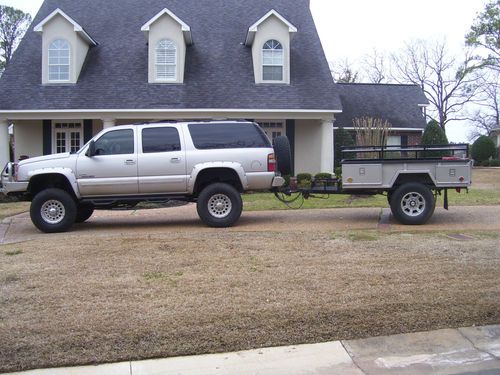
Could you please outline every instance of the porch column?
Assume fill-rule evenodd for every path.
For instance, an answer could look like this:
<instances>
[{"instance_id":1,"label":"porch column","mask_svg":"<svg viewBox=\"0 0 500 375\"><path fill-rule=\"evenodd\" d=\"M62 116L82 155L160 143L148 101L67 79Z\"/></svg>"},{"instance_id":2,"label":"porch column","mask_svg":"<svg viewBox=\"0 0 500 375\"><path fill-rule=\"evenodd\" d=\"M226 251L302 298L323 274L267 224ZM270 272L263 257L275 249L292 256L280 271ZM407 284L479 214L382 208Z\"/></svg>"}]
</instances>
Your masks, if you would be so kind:
<instances>
[{"instance_id":1,"label":"porch column","mask_svg":"<svg viewBox=\"0 0 500 375\"><path fill-rule=\"evenodd\" d=\"M9 122L5 119L0 119L0 171L4 168L5 164L10 161L9 148L9 131L8 133Z\"/></svg>"},{"instance_id":2,"label":"porch column","mask_svg":"<svg viewBox=\"0 0 500 375\"><path fill-rule=\"evenodd\" d=\"M331 119L323 119L321 122L321 172L325 172L334 173L334 163L333 136L334 138L333 120Z\"/></svg>"},{"instance_id":3,"label":"porch column","mask_svg":"<svg viewBox=\"0 0 500 375\"><path fill-rule=\"evenodd\" d=\"M114 127L116 124L116 120L114 119L108 118L104 118L106 119L102 119L103 123L103 129L108 129L106 128Z\"/></svg>"}]
</instances>

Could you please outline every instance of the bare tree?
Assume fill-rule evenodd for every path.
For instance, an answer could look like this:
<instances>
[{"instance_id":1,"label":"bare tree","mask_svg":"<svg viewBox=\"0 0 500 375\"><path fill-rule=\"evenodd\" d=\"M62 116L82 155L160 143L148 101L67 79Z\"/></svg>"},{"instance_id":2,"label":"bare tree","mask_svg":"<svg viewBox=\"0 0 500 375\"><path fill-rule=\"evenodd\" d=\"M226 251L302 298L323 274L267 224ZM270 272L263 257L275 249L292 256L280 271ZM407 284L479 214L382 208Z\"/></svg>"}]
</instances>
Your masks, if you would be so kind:
<instances>
[{"instance_id":1,"label":"bare tree","mask_svg":"<svg viewBox=\"0 0 500 375\"><path fill-rule=\"evenodd\" d=\"M27 29L31 21L31 16L19 10L12 7L0 5L0 72L2 72L9 63L17 45Z\"/></svg>"},{"instance_id":2,"label":"bare tree","mask_svg":"<svg viewBox=\"0 0 500 375\"><path fill-rule=\"evenodd\" d=\"M493 129L497 129L500 128L500 72L495 70L489 71L481 70L474 73L479 75L476 83L478 92L477 97L474 102L477 108L469 119L472 125L472 129L469 135L471 139L474 139L481 135L489 135Z\"/></svg>"},{"instance_id":3,"label":"bare tree","mask_svg":"<svg viewBox=\"0 0 500 375\"><path fill-rule=\"evenodd\" d=\"M389 63L386 55L376 49L373 49L372 53L365 55L362 61L363 65L363 69L368 79L372 83L383 83L387 82L390 78L389 69Z\"/></svg>"},{"instance_id":4,"label":"bare tree","mask_svg":"<svg viewBox=\"0 0 500 375\"><path fill-rule=\"evenodd\" d=\"M330 70L332 74L334 81L338 83L355 83L359 81L359 73L355 70L351 64L348 59L343 59L330 64Z\"/></svg>"},{"instance_id":5,"label":"bare tree","mask_svg":"<svg viewBox=\"0 0 500 375\"><path fill-rule=\"evenodd\" d=\"M466 118L463 114L463 107L475 97L477 86L474 84L478 77L472 74L472 56L467 53L462 62L457 62L456 58L449 53L445 41L429 42L421 40L409 42L402 51L391 56L394 71L392 75L395 81L399 83L409 83L421 86L430 102L428 117L436 119L444 131L448 122L456 120L465 120Z\"/></svg>"}]
</instances>

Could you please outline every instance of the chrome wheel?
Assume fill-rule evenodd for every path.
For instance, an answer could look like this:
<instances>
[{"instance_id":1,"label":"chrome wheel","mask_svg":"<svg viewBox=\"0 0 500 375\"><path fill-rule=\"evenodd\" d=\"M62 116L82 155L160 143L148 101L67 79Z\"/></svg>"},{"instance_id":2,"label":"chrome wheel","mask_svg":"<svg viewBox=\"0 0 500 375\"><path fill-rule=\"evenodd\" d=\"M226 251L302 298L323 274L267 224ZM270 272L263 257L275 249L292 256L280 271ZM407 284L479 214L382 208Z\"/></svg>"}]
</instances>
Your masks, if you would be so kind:
<instances>
[{"instance_id":1,"label":"chrome wheel","mask_svg":"<svg viewBox=\"0 0 500 375\"><path fill-rule=\"evenodd\" d=\"M40 210L41 216L44 221L49 224L57 224L61 222L64 218L66 213L64 205L60 201L56 200L48 200L41 206Z\"/></svg>"},{"instance_id":2,"label":"chrome wheel","mask_svg":"<svg viewBox=\"0 0 500 375\"><path fill-rule=\"evenodd\" d=\"M426 201L424 197L420 193L416 192L409 192L402 197L401 204L401 208L404 213L409 216L415 217L421 215L425 211L426 205Z\"/></svg>"},{"instance_id":3,"label":"chrome wheel","mask_svg":"<svg viewBox=\"0 0 500 375\"><path fill-rule=\"evenodd\" d=\"M214 217L221 219L227 217L230 213L232 209L232 204L230 199L227 195L223 194L217 194L209 198L208 204L208 210L210 214Z\"/></svg>"}]
</instances>

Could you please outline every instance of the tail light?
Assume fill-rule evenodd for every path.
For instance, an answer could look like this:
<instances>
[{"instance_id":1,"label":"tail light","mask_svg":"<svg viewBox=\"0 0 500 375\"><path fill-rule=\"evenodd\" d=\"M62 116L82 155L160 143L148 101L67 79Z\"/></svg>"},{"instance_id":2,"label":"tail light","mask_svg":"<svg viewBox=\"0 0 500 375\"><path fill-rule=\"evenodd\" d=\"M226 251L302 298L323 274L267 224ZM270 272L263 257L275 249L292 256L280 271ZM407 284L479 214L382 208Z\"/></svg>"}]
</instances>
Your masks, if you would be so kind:
<instances>
[{"instance_id":1,"label":"tail light","mask_svg":"<svg viewBox=\"0 0 500 375\"><path fill-rule=\"evenodd\" d=\"M273 153L269 154L268 155L268 161L267 165L268 167L268 172L275 172L276 170L276 163L275 154Z\"/></svg>"}]
</instances>

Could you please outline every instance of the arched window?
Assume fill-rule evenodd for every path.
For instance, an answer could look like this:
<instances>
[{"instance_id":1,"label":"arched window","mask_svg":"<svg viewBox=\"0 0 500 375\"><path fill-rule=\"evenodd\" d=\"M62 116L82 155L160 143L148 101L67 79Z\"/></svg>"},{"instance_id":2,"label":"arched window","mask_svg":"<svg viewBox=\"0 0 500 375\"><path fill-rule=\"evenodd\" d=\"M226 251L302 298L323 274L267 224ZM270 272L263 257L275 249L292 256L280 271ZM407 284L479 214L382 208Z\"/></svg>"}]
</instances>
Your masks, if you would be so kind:
<instances>
[{"instance_id":1,"label":"arched window","mask_svg":"<svg viewBox=\"0 0 500 375\"><path fill-rule=\"evenodd\" d=\"M263 81L283 81L284 52L281 43L275 40L269 40L264 44L262 54L263 52Z\"/></svg>"},{"instance_id":2,"label":"arched window","mask_svg":"<svg viewBox=\"0 0 500 375\"><path fill-rule=\"evenodd\" d=\"M175 81L177 77L176 78L177 52L177 47L173 41L167 39L163 39L158 42L156 46L155 53L155 77L157 81Z\"/></svg>"},{"instance_id":3,"label":"arched window","mask_svg":"<svg viewBox=\"0 0 500 375\"><path fill-rule=\"evenodd\" d=\"M69 43L65 40L61 39L57 39L49 45L48 54L48 69L49 81L70 81L70 47Z\"/></svg>"}]
</instances>

